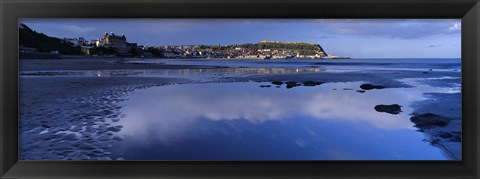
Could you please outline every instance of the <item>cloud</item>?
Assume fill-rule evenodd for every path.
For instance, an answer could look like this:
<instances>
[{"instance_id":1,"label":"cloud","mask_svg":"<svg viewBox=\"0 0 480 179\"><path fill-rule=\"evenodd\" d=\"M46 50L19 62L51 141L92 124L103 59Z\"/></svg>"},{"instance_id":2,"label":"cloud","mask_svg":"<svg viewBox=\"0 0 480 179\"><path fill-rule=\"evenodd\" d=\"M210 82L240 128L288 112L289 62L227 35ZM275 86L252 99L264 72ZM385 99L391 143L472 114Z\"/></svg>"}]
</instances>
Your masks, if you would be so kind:
<instances>
[{"instance_id":1,"label":"cloud","mask_svg":"<svg viewBox=\"0 0 480 179\"><path fill-rule=\"evenodd\" d=\"M74 34L82 35L86 35L86 34L95 30L95 28L91 27L83 27L76 25L61 25L63 26L59 26L59 28Z\"/></svg>"},{"instance_id":2,"label":"cloud","mask_svg":"<svg viewBox=\"0 0 480 179\"><path fill-rule=\"evenodd\" d=\"M450 31L460 31L461 29L461 24L462 23L458 22L456 23L455 23L447 29Z\"/></svg>"},{"instance_id":3,"label":"cloud","mask_svg":"<svg viewBox=\"0 0 480 179\"><path fill-rule=\"evenodd\" d=\"M326 35L313 35L312 38L321 39L334 38L332 36Z\"/></svg>"},{"instance_id":4,"label":"cloud","mask_svg":"<svg viewBox=\"0 0 480 179\"><path fill-rule=\"evenodd\" d=\"M361 20L340 20L326 20L318 21L324 31L339 35L347 35L373 37L386 37L396 39L414 39L437 35L458 33L461 28L461 22L458 20L449 19L443 20L417 20L413 19L407 20L397 20L393 19L385 20L359 19Z\"/></svg>"},{"instance_id":5,"label":"cloud","mask_svg":"<svg viewBox=\"0 0 480 179\"><path fill-rule=\"evenodd\" d=\"M296 145L302 148L308 147L307 146L308 144L307 143L304 139L296 139L294 142Z\"/></svg>"}]
</instances>

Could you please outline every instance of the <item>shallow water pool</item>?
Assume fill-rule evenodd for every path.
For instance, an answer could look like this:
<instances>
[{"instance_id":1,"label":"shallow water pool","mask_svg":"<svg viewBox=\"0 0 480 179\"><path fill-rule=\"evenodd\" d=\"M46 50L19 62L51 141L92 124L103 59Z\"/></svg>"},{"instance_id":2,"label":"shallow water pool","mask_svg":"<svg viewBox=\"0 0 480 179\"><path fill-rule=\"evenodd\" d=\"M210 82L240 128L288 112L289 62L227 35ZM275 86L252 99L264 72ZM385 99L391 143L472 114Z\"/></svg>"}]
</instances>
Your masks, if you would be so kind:
<instances>
[{"instance_id":1,"label":"shallow water pool","mask_svg":"<svg viewBox=\"0 0 480 179\"><path fill-rule=\"evenodd\" d=\"M439 149L424 141L425 137L422 133L416 131L409 119L413 109L409 107L410 103L426 99L422 94L431 90L442 91L442 88L390 88L369 90L363 93L357 91L362 82L337 83L327 83L316 86L299 86L288 89L285 84L276 86L270 83L244 82L216 83L174 85L154 87L135 91L130 94L121 111L126 116L115 124L122 125L123 129L117 133L123 140L116 142L112 148L111 159L122 158L128 160L444 160L448 159ZM398 115L376 112L373 107L379 104L398 104L402 106L402 112Z\"/></svg>"}]
</instances>

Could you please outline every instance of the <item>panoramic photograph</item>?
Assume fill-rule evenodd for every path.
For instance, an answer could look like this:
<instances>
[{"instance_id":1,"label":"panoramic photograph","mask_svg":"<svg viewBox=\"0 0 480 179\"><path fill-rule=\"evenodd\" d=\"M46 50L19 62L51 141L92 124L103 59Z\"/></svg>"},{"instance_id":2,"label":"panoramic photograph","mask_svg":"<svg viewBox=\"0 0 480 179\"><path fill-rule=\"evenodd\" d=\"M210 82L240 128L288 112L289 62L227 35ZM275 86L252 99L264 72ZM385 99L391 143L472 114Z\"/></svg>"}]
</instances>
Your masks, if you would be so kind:
<instances>
[{"instance_id":1,"label":"panoramic photograph","mask_svg":"<svg viewBox=\"0 0 480 179\"><path fill-rule=\"evenodd\" d=\"M461 19L90 19L20 18L18 23L19 39L19 160L164 160L213 161L264 160L325 161L348 160L462 160L461 41Z\"/></svg>"}]
</instances>

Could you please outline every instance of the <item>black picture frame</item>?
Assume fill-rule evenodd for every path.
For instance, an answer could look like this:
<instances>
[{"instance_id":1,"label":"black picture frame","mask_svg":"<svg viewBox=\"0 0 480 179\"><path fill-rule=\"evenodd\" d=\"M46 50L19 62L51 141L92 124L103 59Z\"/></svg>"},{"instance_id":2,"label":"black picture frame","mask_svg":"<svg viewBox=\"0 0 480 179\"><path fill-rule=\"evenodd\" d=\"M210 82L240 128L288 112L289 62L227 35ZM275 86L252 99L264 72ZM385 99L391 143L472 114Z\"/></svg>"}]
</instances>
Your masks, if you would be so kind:
<instances>
[{"instance_id":1,"label":"black picture frame","mask_svg":"<svg viewBox=\"0 0 480 179\"><path fill-rule=\"evenodd\" d=\"M479 120L480 112L480 4L478 0L302 0L176 0L143 0L139 1L131 0L120 1L104 0L0 0L1 34L0 59L0 178L101 178L108 177L117 178L121 177L136 178L189 178L193 177L210 178L384 178L480 178L480 136L480 125ZM462 18L462 126L463 161L308 161L144 161L18 161L18 22L18 18Z\"/></svg>"}]
</instances>

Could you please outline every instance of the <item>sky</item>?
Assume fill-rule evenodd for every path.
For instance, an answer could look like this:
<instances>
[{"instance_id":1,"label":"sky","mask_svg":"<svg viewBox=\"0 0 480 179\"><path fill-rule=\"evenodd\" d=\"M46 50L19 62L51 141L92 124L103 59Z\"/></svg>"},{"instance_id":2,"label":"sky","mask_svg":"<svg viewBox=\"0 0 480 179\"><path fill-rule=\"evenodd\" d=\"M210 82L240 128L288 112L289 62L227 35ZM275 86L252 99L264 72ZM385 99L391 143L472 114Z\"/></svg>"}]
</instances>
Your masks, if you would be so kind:
<instances>
[{"instance_id":1,"label":"sky","mask_svg":"<svg viewBox=\"0 0 480 179\"><path fill-rule=\"evenodd\" d=\"M355 58L460 58L461 46L461 19L456 19L21 19L19 23L24 23L35 31L55 37L65 38L85 37L88 41L103 37L103 34L113 32L118 35L125 34L127 41L148 46L173 45L193 45L197 44L224 45L250 43L256 43L262 40L297 42L306 42L320 44L328 54L348 56Z\"/></svg>"}]
</instances>

